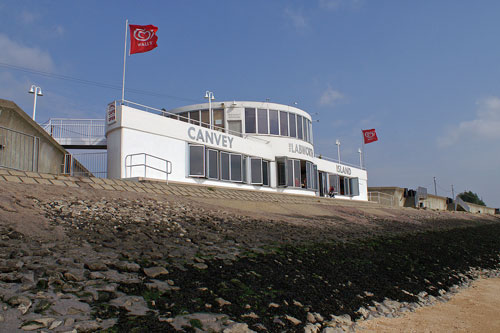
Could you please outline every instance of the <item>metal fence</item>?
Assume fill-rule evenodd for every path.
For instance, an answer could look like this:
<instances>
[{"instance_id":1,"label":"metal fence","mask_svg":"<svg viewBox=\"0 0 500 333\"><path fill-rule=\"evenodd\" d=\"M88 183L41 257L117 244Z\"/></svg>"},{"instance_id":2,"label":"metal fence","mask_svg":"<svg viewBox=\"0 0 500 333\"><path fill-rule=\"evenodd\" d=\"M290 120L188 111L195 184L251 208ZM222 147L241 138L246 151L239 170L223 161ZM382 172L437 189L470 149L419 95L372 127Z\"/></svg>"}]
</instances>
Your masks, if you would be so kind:
<instances>
[{"instance_id":1,"label":"metal fence","mask_svg":"<svg viewBox=\"0 0 500 333\"><path fill-rule=\"evenodd\" d=\"M39 141L38 137L0 126L0 167L24 171L28 171L37 172L38 170Z\"/></svg>"},{"instance_id":2,"label":"metal fence","mask_svg":"<svg viewBox=\"0 0 500 333\"><path fill-rule=\"evenodd\" d=\"M171 161L155 156L149 154L143 153L137 153L135 154L130 154L125 157L125 178L134 177L146 177L157 178L161 179L164 177L168 184L168 175L172 173L172 165ZM150 171L148 175L148 170Z\"/></svg>"},{"instance_id":3,"label":"metal fence","mask_svg":"<svg viewBox=\"0 0 500 333\"><path fill-rule=\"evenodd\" d=\"M380 192L368 192L368 200L372 202L376 202L380 204L390 206L394 206L394 197L395 196Z\"/></svg>"},{"instance_id":4,"label":"metal fence","mask_svg":"<svg viewBox=\"0 0 500 333\"><path fill-rule=\"evenodd\" d=\"M92 176L100 178L107 178L107 152L91 152L89 153L84 153L66 154L63 167L62 173L73 176L85 176L87 177Z\"/></svg>"},{"instance_id":5,"label":"metal fence","mask_svg":"<svg viewBox=\"0 0 500 333\"><path fill-rule=\"evenodd\" d=\"M52 118L40 125L43 129L62 145L96 145L105 142L105 119L74 119Z\"/></svg>"}]
</instances>

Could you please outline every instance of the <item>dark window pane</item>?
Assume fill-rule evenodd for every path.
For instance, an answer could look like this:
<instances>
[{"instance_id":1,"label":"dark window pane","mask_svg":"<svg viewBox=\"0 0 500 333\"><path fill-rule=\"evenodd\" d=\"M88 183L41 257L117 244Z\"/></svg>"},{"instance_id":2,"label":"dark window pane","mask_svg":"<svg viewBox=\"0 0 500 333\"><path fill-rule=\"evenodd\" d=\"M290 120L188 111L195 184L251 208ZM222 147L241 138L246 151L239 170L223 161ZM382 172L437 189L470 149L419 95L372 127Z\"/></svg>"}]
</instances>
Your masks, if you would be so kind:
<instances>
[{"instance_id":1,"label":"dark window pane","mask_svg":"<svg viewBox=\"0 0 500 333\"><path fill-rule=\"evenodd\" d=\"M258 158L251 158L251 183L254 184L262 184L262 159Z\"/></svg>"},{"instance_id":2,"label":"dark window pane","mask_svg":"<svg viewBox=\"0 0 500 333\"><path fill-rule=\"evenodd\" d=\"M224 180L230 180L229 173L229 154L227 153L222 152L220 153L221 165L221 179Z\"/></svg>"},{"instance_id":3,"label":"dark window pane","mask_svg":"<svg viewBox=\"0 0 500 333\"><path fill-rule=\"evenodd\" d=\"M200 125L200 115L199 111L191 111L190 113L189 111L190 123L197 125Z\"/></svg>"},{"instance_id":4,"label":"dark window pane","mask_svg":"<svg viewBox=\"0 0 500 333\"><path fill-rule=\"evenodd\" d=\"M278 115L278 111L276 110L269 110L269 116L270 130L270 134L279 135L279 128Z\"/></svg>"},{"instance_id":5,"label":"dark window pane","mask_svg":"<svg viewBox=\"0 0 500 333\"><path fill-rule=\"evenodd\" d=\"M190 158L189 175L191 176L202 177L205 175L204 170L205 170L204 157L204 153L205 149L204 146L192 145L190 145Z\"/></svg>"},{"instance_id":6,"label":"dark window pane","mask_svg":"<svg viewBox=\"0 0 500 333\"><path fill-rule=\"evenodd\" d=\"M201 118L202 126L208 128L209 126L209 114L208 110L202 110L201 113Z\"/></svg>"},{"instance_id":7,"label":"dark window pane","mask_svg":"<svg viewBox=\"0 0 500 333\"><path fill-rule=\"evenodd\" d=\"M213 150L207 150L207 156L208 174L208 178L214 179L218 179L218 155L217 151Z\"/></svg>"},{"instance_id":8,"label":"dark window pane","mask_svg":"<svg viewBox=\"0 0 500 333\"><path fill-rule=\"evenodd\" d=\"M245 108L245 133L256 133L256 116L255 109L251 108Z\"/></svg>"},{"instance_id":9,"label":"dark window pane","mask_svg":"<svg viewBox=\"0 0 500 333\"><path fill-rule=\"evenodd\" d=\"M231 159L231 173L230 171L232 181L241 181L242 179L242 155L236 154L232 154L230 155Z\"/></svg>"},{"instance_id":10,"label":"dark window pane","mask_svg":"<svg viewBox=\"0 0 500 333\"><path fill-rule=\"evenodd\" d=\"M183 112L185 113L180 113L179 116L179 120L186 122L188 122L189 113L187 112Z\"/></svg>"},{"instance_id":11,"label":"dark window pane","mask_svg":"<svg viewBox=\"0 0 500 333\"><path fill-rule=\"evenodd\" d=\"M218 131L224 132L225 125L224 116L224 110L218 109L216 110L212 110L213 114L213 120L214 126L213 128Z\"/></svg>"},{"instance_id":12,"label":"dark window pane","mask_svg":"<svg viewBox=\"0 0 500 333\"><path fill-rule=\"evenodd\" d=\"M285 161L277 161L278 185L279 186L286 186L286 165Z\"/></svg>"},{"instance_id":13,"label":"dark window pane","mask_svg":"<svg viewBox=\"0 0 500 333\"><path fill-rule=\"evenodd\" d=\"M263 185L268 186L269 186L269 162L267 161L262 161L262 175Z\"/></svg>"},{"instance_id":14,"label":"dark window pane","mask_svg":"<svg viewBox=\"0 0 500 333\"><path fill-rule=\"evenodd\" d=\"M243 156L242 171L243 176L242 180L245 184L247 181L247 156Z\"/></svg>"},{"instance_id":15,"label":"dark window pane","mask_svg":"<svg viewBox=\"0 0 500 333\"><path fill-rule=\"evenodd\" d=\"M303 139L302 121L302 116L298 116L297 114L297 135L298 139Z\"/></svg>"},{"instance_id":16,"label":"dark window pane","mask_svg":"<svg viewBox=\"0 0 500 333\"><path fill-rule=\"evenodd\" d=\"M281 111L280 112L280 135L283 136L288 136L288 116L287 112Z\"/></svg>"},{"instance_id":17,"label":"dark window pane","mask_svg":"<svg viewBox=\"0 0 500 333\"><path fill-rule=\"evenodd\" d=\"M301 164L299 160L294 160L294 187L301 187Z\"/></svg>"},{"instance_id":18,"label":"dark window pane","mask_svg":"<svg viewBox=\"0 0 500 333\"><path fill-rule=\"evenodd\" d=\"M307 120L304 116L303 121L304 136L304 140L307 141L308 141L308 127Z\"/></svg>"},{"instance_id":19,"label":"dark window pane","mask_svg":"<svg viewBox=\"0 0 500 333\"><path fill-rule=\"evenodd\" d=\"M265 109L258 109L258 133L261 134L268 134L268 127L267 110Z\"/></svg>"},{"instance_id":20,"label":"dark window pane","mask_svg":"<svg viewBox=\"0 0 500 333\"><path fill-rule=\"evenodd\" d=\"M287 160L287 186L292 187L294 186L294 182L293 175L294 174L293 169L293 160Z\"/></svg>"},{"instance_id":21,"label":"dark window pane","mask_svg":"<svg viewBox=\"0 0 500 333\"><path fill-rule=\"evenodd\" d=\"M296 137L296 121L295 114L289 113L289 115L290 137Z\"/></svg>"}]
</instances>

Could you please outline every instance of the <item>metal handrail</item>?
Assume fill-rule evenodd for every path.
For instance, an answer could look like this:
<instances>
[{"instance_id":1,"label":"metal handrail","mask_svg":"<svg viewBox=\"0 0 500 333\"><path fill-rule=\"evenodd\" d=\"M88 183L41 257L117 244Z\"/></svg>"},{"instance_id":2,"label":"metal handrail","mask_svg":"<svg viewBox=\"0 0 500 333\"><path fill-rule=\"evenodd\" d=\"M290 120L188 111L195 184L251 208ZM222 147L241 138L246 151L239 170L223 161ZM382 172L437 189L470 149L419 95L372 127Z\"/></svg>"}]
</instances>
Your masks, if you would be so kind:
<instances>
[{"instance_id":1,"label":"metal handrail","mask_svg":"<svg viewBox=\"0 0 500 333\"><path fill-rule=\"evenodd\" d=\"M145 153L137 153L133 154L130 154L125 157L125 178L128 178L127 173L128 168L130 168L130 177L132 174L132 167L143 166L144 168L144 177L147 178L147 168L152 169L160 172L165 173L166 177L167 185L168 183L168 175L172 173L172 165L171 161L152 155ZM147 157L150 157L160 161L165 162L165 170L154 167L147 164ZM132 156L139 156L144 154L144 163L134 164L128 164L127 162L130 157L130 163L132 163Z\"/></svg>"},{"instance_id":2,"label":"metal handrail","mask_svg":"<svg viewBox=\"0 0 500 333\"><path fill-rule=\"evenodd\" d=\"M105 126L104 119L76 119L56 118L52 118L44 123L40 123L40 126L53 137L56 139L75 138L104 138L105 136L104 132Z\"/></svg>"},{"instance_id":3,"label":"metal handrail","mask_svg":"<svg viewBox=\"0 0 500 333\"><path fill-rule=\"evenodd\" d=\"M388 200L390 199L391 206L394 206L394 196L386 193L375 191L369 191L368 194L368 201L371 201L376 202L380 204L382 204L381 197L384 199Z\"/></svg>"}]
</instances>

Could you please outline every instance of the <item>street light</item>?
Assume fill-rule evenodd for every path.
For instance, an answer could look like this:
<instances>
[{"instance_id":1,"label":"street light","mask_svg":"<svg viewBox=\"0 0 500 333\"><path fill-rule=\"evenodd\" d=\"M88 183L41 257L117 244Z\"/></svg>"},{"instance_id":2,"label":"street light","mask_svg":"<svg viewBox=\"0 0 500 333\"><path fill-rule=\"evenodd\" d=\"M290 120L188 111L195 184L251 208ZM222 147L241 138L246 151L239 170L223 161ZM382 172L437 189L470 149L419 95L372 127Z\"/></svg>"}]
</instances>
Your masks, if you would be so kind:
<instances>
[{"instance_id":1,"label":"street light","mask_svg":"<svg viewBox=\"0 0 500 333\"><path fill-rule=\"evenodd\" d=\"M339 139L337 139L335 144L337 145L338 151L338 158L339 164L341 160L340 149L340 144L341 144Z\"/></svg>"},{"instance_id":2,"label":"street light","mask_svg":"<svg viewBox=\"0 0 500 333\"><path fill-rule=\"evenodd\" d=\"M36 106L37 96L43 96L42 92L40 87L33 85L31 85L29 92L29 93L34 94L34 98L33 113L33 120L35 120Z\"/></svg>"},{"instance_id":3,"label":"street light","mask_svg":"<svg viewBox=\"0 0 500 333\"><path fill-rule=\"evenodd\" d=\"M209 100L209 117L210 129L212 129L213 128L212 123L212 112L211 101L215 99L213 92L207 91L204 97L205 98Z\"/></svg>"}]
</instances>

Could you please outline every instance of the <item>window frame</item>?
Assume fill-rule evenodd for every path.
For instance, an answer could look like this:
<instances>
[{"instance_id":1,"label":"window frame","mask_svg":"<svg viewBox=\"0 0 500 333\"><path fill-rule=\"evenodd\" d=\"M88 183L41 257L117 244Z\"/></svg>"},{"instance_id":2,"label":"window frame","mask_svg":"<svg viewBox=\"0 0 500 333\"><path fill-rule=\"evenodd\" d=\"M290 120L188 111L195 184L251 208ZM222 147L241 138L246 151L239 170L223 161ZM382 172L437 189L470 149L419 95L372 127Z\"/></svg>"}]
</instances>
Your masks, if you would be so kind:
<instances>
[{"instance_id":1,"label":"window frame","mask_svg":"<svg viewBox=\"0 0 500 333\"><path fill-rule=\"evenodd\" d=\"M188 175L189 177L204 178L206 173L206 164L205 147L204 145L196 144L189 144L189 160ZM202 169L203 173L202 175L198 174L192 174L192 148L200 148L201 146L202 152L202 158L203 164Z\"/></svg>"}]
</instances>

